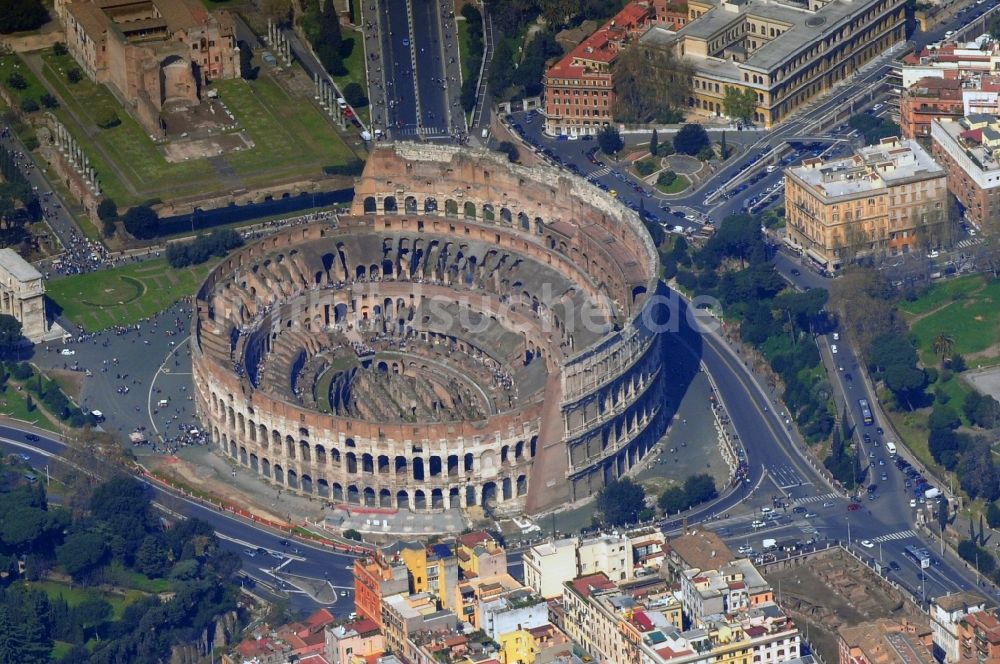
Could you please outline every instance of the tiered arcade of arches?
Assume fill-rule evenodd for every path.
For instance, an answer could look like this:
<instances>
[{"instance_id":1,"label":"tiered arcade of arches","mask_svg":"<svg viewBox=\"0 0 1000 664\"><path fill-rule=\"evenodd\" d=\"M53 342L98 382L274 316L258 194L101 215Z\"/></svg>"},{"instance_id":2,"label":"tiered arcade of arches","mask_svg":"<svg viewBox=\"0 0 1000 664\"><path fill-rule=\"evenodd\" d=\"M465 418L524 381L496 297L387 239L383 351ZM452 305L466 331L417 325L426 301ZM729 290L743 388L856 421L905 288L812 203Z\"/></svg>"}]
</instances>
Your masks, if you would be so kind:
<instances>
[{"instance_id":1,"label":"tiered arcade of arches","mask_svg":"<svg viewBox=\"0 0 1000 664\"><path fill-rule=\"evenodd\" d=\"M441 147L398 145L375 149L358 184L351 217L284 230L234 253L208 276L197 296L193 360L198 414L206 421L217 451L276 485L333 502L380 508L434 510L484 505L503 510L538 512L592 495L608 480L628 472L663 433L662 341L648 314L659 287L657 257L650 238L634 215L580 180L550 169L527 170L492 155ZM477 419L442 420L426 415L428 409L390 406L414 395L391 381L393 376L417 377L433 367L491 385ZM319 412L303 395L338 357L377 373L372 382L382 391L365 398L385 400L378 421Z\"/></svg>"}]
</instances>

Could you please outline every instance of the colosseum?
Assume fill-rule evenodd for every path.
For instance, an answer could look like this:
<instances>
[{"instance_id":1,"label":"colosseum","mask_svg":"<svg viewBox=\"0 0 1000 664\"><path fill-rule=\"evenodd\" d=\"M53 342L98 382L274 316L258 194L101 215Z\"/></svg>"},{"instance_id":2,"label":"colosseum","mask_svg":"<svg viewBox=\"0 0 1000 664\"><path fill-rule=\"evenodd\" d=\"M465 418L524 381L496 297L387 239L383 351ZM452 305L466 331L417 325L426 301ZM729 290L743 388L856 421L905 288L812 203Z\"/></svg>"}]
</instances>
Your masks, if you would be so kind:
<instances>
[{"instance_id":1,"label":"colosseum","mask_svg":"<svg viewBox=\"0 0 1000 664\"><path fill-rule=\"evenodd\" d=\"M549 167L523 168L494 153L416 144L377 147L356 185L351 213L330 221L289 228L235 252L209 275L197 295L192 352L198 412L219 452L277 486L335 503L425 511L481 506L496 514L539 513L585 499L638 463L663 434L669 418L664 402L662 318L658 258L651 238L635 214L579 178Z\"/></svg>"}]
</instances>

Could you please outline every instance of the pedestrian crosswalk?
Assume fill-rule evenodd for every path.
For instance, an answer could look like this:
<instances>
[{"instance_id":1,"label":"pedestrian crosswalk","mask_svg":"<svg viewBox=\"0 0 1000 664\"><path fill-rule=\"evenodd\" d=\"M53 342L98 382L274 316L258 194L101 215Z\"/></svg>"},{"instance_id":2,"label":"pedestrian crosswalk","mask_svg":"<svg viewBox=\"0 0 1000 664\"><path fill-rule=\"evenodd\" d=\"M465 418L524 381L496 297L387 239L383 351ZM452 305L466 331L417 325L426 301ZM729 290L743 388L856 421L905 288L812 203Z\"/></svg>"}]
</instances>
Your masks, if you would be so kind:
<instances>
[{"instance_id":1,"label":"pedestrian crosswalk","mask_svg":"<svg viewBox=\"0 0 1000 664\"><path fill-rule=\"evenodd\" d=\"M905 539L918 536L913 530L909 529L872 538L873 543L882 543L892 541Z\"/></svg>"},{"instance_id":2,"label":"pedestrian crosswalk","mask_svg":"<svg viewBox=\"0 0 1000 664\"><path fill-rule=\"evenodd\" d=\"M612 168L605 166L588 174L586 178L587 180L594 181L610 173Z\"/></svg>"},{"instance_id":3,"label":"pedestrian crosswalk","mask_svg":"<svg viewBox=\"0 0 1000 664\"><path fill-rule=\"evenodd\" d=\"M838 494L830 492L824 494L804 497L795 499L795 505L801 505L829 501L839 498Z\"/></svg>"},{"instance_id":4,"label":"pedestrian crosswalk","mask_svg":"<svg viewBox=\"0 0 1000 664\"><path fill-rule=\"evenodd\" d=\"M979 242L978 238L967 238L958 242L956 245L957 248L965 248L970 247L975 245Z\"/></svg>"}]
</instances>

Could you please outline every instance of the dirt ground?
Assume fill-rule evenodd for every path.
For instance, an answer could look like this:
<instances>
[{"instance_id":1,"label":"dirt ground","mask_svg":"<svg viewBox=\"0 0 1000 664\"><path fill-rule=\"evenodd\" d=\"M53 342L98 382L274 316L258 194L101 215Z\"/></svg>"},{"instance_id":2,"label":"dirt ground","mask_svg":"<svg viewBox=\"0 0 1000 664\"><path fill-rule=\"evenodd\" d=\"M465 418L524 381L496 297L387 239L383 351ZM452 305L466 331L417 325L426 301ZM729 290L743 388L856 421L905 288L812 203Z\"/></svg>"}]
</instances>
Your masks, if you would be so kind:
<instances>
[{"instance_id":1,"label":"dirt ground","mask_svg":"<svg viewBox=\"0 0 1000 664\"><path fill-rule=\"evenodd\" d=\"M804 639L806 635L814 648L826 662L836 662L838 658L837 631L841 626L852 626L882 617L916 617L923 615L901 593L885 583L870 570L838 547L813 557L798 567L765 572L764 576L775 590L777 600L798 625Z\"/></svg>"}]
</instances>

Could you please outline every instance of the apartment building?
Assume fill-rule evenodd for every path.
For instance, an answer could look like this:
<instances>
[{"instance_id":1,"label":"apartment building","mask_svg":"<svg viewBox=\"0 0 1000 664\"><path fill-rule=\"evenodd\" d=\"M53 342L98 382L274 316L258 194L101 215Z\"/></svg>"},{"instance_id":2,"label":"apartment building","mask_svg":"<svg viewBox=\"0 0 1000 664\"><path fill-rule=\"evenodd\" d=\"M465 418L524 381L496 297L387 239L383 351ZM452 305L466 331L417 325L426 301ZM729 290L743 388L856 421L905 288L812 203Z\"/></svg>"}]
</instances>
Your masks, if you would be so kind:
<instances>
[{"instance_id":1,"label":"apartment building","mask_svg":"<svg viewBox=\"0 0 1000 664\"><path fill-rule=\"evenodd\" d=\"M1000 123L994 115L973 115L957 120L934 121L931 128L932 150L935 159L946 170L948 188L965 210L965 219L981 231L993 233L1000 229L1000 147Z\"/></svg>"},{"instance_id":2,"label":"apartment building","mask_svg":"<svg viewBox=\"0 0 1000 664\"><path fill-rule=\"evenodd\" d=\"M697 568L685 570L680 576L680 590L686 618L690 625L699 626L710 616L722 614L735 614L774 600L773 590L748 559L737 559L716 569L702 570Z\"/></svg>"},{"instance_id":3,"label":"apartment building","mask_svg":"<svg viewBox=\"0 0 1000 664\"><path fill-rule=\"evenodd\" d=\"M668 579L679 582L684 570L693 569L712 569L732 562L737 558L728 546L717 534L705 529L696 529L669 540L664 545L666 557L665 562L666 574Z\"/></svg>"},{"instance_id":4,"label":"apartment building","mask_svg":"<svg viewBox=\"0 0 1000 664\"><path fill-rule=\"evenodd\" d=\"M456 538L455 554L461 578L467 579L479 577L491 577L507 573L507 564L506 553L493 536L483 530L470 533L462 534Z\"/></svg>"},{"instance_id":5,"label":"apartment building","mask_svg":"<svg viewBox=\"0 0 1000 664\"><path fill-rule=\"evenodd\" d=\"M1000 42L995 41L988 35L983 35L974 41L962 43L942 42L926 46L901 58L902 65L900 72L903 87L908 88L926 77L961 79L973 74L994 72L1000 69Z\"/></svg>"},{"instance_id":6,"label":"apartment building","mask_svg":"<svg viewBox=\"0 0 1000 664\"><path fill-rule=\"evenodd\" d=\"M785 0L688 0L689 23L675 31L657 26L648 29L639 41L652 48L670 48L694 67L692 93L688 105L692 112L705 116L724 116L724 99L728 88L753 92L758 99L753 121L769 128L780 122L789 114L838 82L849 79L858 68L891 46L905 40L905 2L901 0L862 0L858 2L837 2L818 0L802 3Z\"/></svg>"},{"instance_id":7,"label":"apartment building","mask_svg":"<svg viewBox=\"0 0 1000 664\"><path fill-rule=\"evenodd\" d=\"M959 652L959 663L964 664L1000 664L1000 622L993 611L982 611L966 615L958 624Z\"/></svg>"},{"instance_id":8,"label":"apartment building","mask_svg":"<svg viewBox=\"0 0 1000 664\"><path fill-rule=\"evenodd\" d=\"M946 595L939 597L932 602L930 613L930 625L934 650L945 663L952 664L958 661L961 656L960 648L959 625L966 616L984 611L986 607L985 599L980 595L976 593L966 591Z\"/></svg>"},{"instance_id":9,"label":"apartment building","mask_svg":"<svg viewBox=\"0 0 1000 664\"><path fill-rule=\"evenodd\" d=\"M869 255L893 256L941 246L950 243L951 226L948 219L947 174L916 141L889 137L859 150L852 156L833 159L814 158L803 161L801 165L785 169L785 194L787 222L786 242L812 260L823 270L831 272L860 256Z\"/></svg>"},{"instance_id":10,"label":"apartment building","mask_svg":"<svg viewBox=\"0 0 1000 664\"><path fill-rule=\"evenodd\" d=\"M557 135L578 135L595 134L612 121L615 98L612 80L612 66L623 48L653 25L681 26L687 21L687 8L682 4L670 4L665 0L632 0L614 17L574 48L547 71L544 78L545 132Z\"/></svg>"},{"instance_id":11,"label":"apartment building","mask_svg":"<svg viewBox=\"0 0 1000 664\"><path fill-rule=\"evenodd\" d=\"M616 584L602 572L584 576L565 582L563 595L564 611L564 629L571 639L587 652L602 662L628 662L634 660L629 654L631 645L619 628L622 613L634 609L637 603L629 597L621 594Z\"/></svg>"},{"instance_id":12,"label":"apartment building","mask_svg":"<svg viewBox=\"0 0 1000 664\"><path fill-rule=\"evenodd\" d=\"M419 633L430 633L454 630L458 624L457 616L449 610L439 609L436 599L426 592L410 594L402 593L383 598L382 602L383 624L382 628L386 649L402 656L409 661L417 660L418 643L413 638Z\"/></svg>"},{"instance_id":13,"label":"apartment building","mask_svg":"<svg viewBox=\"0 0 1000 664\"><path fill-rule=\"evenodd\" d=\"M900 111L900 129L903 139L929 138L932 120L957 119L965 115L965 102L963 96L963 82L958 79L933 77L925 77L900 93L899 107Z\"/></svg>"},{"instance_id":14,"label":"apartment building","mask_svg":"<svg viewBox=\"0 0 1000 664\"><path fill-rule=\"evenodd\" d=\"M904 620L900 622L890 619L881 619L850 627L841 627L838 634L838 654L839 664L871 664L875 662L882 664L936 664L932 652L931 632L927 625Z\"/></svg>"},{"instance_id":15,"label":"apartment building","mask_svg":"<svg viewBox=\"0 0 1000 664\"><path fill-rule=\"evenodd\" d=\"M500 664L551 664L561 657L565 657L571 654L573 646L568 636L556 626L548 623L540 627L521 629L501 635L498 641L501 649L499 655Z\"/></svg>"},{"instance_id":16,"label":"apartment building","mask_svg":"<svg viewBox=\"0 0 1000 664\"><path fill-rule=\"evenodd\" d=\"M683 631L672 628L649 630L639 645L639 664L712 664L722 662L756 664L782 664L799 659L801 652L801 638L797 627L775 603L768 602L731 617L717 616L707 619L702 627Z\"/></svg>"},{"instance_id":17,"label":"apartment building","mask_svg":"<svg viewBox=\"0 0 1000 664\"><path fill-rule=\"evenodd\" d=\"M631 538L627 535L611 534L586 539L570 538L548 541L532 547L523 557L525 583L547 599L562 596L565 582L579 575L603 573L615 581L627 581L634 577L634 557Z\"/></svg>"},{"instance_id":18,"label":"apartment building","mask_svg":"<svg viewBox=\"0 0 1000 664\"><path fill-rule=\"evenodd\" d=\"M409 588L408 572L404 563L397 558L386 557L377 551L373 557L356 559L353 563L355 599L355 609L359 616L369 618L379 627L383 626L382 613L382 599L388 596L407 592Z\"/></svg>"}]
</instances>

